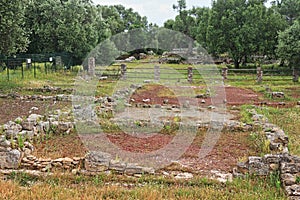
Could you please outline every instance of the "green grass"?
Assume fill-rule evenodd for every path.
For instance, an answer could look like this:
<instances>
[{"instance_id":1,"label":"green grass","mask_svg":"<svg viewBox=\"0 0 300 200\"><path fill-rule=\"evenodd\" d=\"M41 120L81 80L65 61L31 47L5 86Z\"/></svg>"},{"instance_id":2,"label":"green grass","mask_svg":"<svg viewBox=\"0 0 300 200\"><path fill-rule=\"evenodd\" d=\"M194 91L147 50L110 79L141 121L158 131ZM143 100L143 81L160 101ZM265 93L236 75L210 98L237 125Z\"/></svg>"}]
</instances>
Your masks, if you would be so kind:
<instances>
[{"instance_id":1,"label":"green grass","mask_svg":"<svg viewBox=\"0 0 300 200\"><path fill-rule=\"evenodd\" d=\"M44 66L41 64L37 64L36 73L36 77L34 77L34 68L28 69L24 69L24 79L22 76L21 69L14 70L10 70L9 81L7 75L7 71L0 72L0 92L5 93L18 92L24 94L33 94L33 92L24 90L26 88L38 88L47 85L55 87L66 88L73 88L74 79L78 72L67 71L61 70L45 73Z\"/></svg>"},{"instance_id":2,"label":"green grass","mask_svg":"<svg viewBox=\"0 0 300 200\"><path fill-rule=\"evenodd\" d=\"M282 128L289 137L289 149L291 154L293 154L300 155L300 125L299 127L300 121L300 108L281 108L265 107L261 109L257 109L257 113L258 112L265 115L271 122L277 125Z\"/></svg>"}]
</instances>

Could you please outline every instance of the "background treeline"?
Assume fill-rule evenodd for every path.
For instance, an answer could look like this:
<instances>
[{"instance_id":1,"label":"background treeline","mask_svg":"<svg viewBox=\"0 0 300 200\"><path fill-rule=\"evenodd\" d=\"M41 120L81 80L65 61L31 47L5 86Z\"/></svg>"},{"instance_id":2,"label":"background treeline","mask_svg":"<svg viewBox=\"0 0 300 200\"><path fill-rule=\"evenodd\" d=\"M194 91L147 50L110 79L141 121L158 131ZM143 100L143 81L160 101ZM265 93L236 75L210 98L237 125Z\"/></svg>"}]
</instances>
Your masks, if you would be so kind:
<instances>
[{"instance_id":1,"label":"background treeline","mask_svg":"<svg viewBox=\"0 0 300 200\"><path fill-rule=\"evenodd\" d=\"M278 0L273 2L271 7L265 7L266 0L213 0L211 8L201 7L195 7L187 9L185 0L178 0L173 7L179 13L174 20L167 20L163 27L184 33L195 40L210 53L215 56L224 56L232 59L236 68L246 63L255 55L269 59L280 59L291 66L295 66L300 63L300 27L299 23L300 9L300 0ZM34 54L38 53L67 52L72 54L76 63L81 63L87 54L100 43L111 36L129 30L140 28L150 31L158 25L148 23L147 19L131 9L126 9L123 5L111 6L96 5L90 0L0 0L0 55L9 56L22 52Z\"/></svg>"}]
</instances>

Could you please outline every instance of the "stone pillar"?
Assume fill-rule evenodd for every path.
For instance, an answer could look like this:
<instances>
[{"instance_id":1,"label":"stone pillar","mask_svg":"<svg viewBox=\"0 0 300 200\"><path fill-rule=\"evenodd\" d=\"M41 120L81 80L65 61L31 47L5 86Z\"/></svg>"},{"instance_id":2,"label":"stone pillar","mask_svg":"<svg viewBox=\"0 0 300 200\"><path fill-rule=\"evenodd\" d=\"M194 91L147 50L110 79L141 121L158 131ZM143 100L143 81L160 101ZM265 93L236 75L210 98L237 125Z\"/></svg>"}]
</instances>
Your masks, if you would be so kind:
<instances>
[{"instance_id":1,"label":"stone pillar","mask_svg":"<svg viewBox=\"0 0 300 200\"><path fill-rule=\"evenodd\" d=\"M91 76L95 76L95 58L94 57L90 57L88 60L88 74Z\"/></svg>"},{"instance_id":2,"label":"stone pillar","mask_svg":"<svg viewBox=\"0 0 300 200\"><path fill-rule=\"evenodd\" d=\"M192 67L188 67L188 82L191 83L193 82L193 68Z\"/></svg>"},{"instance_id":3,"label":"stone pillar","mask_svg":"<svg viewBox=\"0 0 300 200\"><path fill-rule=\"evenodd\" d=\"M226 67L227 68L222 68L222 74L223 80L227 80L228 72L228 68Z\"/></svg>"},{"instance_id":4,"label":"stone pillar","mask_svg":"<svg viewBox=\"0 0 300 200\"><path fill-rule=\"evenodd\" d=\"M297 68L293 68L293 82L299 82L299 69Z\"/></svg>"},{"instance_id":5,"label":"stone pillar","mask_svg":"<svg viewBox=\"0 0 300 200\"><path fill-rule=\"evenodd\" d=\"M154 69L154 77L155 81L159 82L160 80L160 67L159 66L155 66Z\"/></svg>"},{"instance_id":6,"label":"stone pillar","mask_svg":"<svg viewBox=\"0 0 300 200\"><path fill-rule=\"evenodd\" d=\"M61 56L56 56L55 59L55 65L58 66L62 66L63 65Z\"/></svg>"},{"instance_id":7,"label":"stone pillar","mask_svg":"<svg viewBox=\"0 0 300 200\"><path fill-rule=\"evenodd\" d=\"M262 82L263 76L263 71L261 67L257 67L257 82L260 83Z\"/></svg>"},{"instance_id":8,"label":"stone pillar","mask_svg":"<svg viewBox=\"0 0 300 200\"><path fill-rule=\"evenodd\" d=\"M126 76L127 66L125 64L121 64L121 78L122 80L126 80Z\"/></svg>"}]
</instances>

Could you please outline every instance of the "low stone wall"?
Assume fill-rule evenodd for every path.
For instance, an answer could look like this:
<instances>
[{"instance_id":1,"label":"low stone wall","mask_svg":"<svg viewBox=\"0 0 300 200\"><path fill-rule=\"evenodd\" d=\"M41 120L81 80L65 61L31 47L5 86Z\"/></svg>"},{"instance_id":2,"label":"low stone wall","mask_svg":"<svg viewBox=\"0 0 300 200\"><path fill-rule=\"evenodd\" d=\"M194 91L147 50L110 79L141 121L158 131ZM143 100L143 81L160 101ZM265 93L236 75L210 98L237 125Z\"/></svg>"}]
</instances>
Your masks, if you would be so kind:
<instances>
[{"instance_id":1,"label":"low stone wall","mask_svg":"<svg viewBox=\"0 0 300 200\"><path fill-rule=\"evenodd\" d=\"M257 114L255 110L251 110L250 112L253 116L252 118L255 124L261 126L263 130L263 133L268 141L270 154L265 155L261 157L252 156L247 159L247 161L238 163L235 169L233 174L236 176L241 176L244 174L251 174L255 175L264 176L274 174L279 174L283 188L290 199L300 200L300 157L296 156L290 155L288 149L288 138L284 131L277 126L268 122L268 120L262 115Z\"/></svg>"},{"instance_id":2,"label":"low stone wall","mask_svg":"<svg viewBox=\"0 0 300 200\"><path fill-rule=\"evenodd\" d=\"M35 95L20 95L16 93L13 93L9 94L0 94L0 98L7 99L27 100L38 101L56 101L71 102L72 100L73 95L69 94L71 95L62 94L58 94L54 96Z\"/></svg>"},{"instance_id":3,"label":"low stone wall","mask_svg":"<svg viewBox=\"0 0 300 200\"><path fill-rule=\"evenodd\" d=\"M39 115L35 114L31 114L29 117L24 119L19 117L14 120L7 123L0 127L1 136L0 137L0 169L14 169L19 168L22 164L24 158L25 162L28 156L28 160L33 161L31 155L34 150L34 146L29 142L35 137L42 137L47 134L51 132L55 134L62 133L69 133L74 130L75 126L73 122L67 122L59 120L63 118L67 120L72 118L72 115L68 112L64 112L57 110L52 115L46 116ZM27 164L26 161L24 166L28 166ZM34 162L31 164L35 166Z\"/></svg>"},{"instance_id":4,"label":"low stone wall","mask_svg":"<svg viewBox=\"0 0 300 200\"><path fill-rule=\"evenodd\" d=\"M114 160L110 154L102 152L97 152L93 151L89 153L88 153L85 159L85 168L88 172L92 172L97 173L105 171L114 171L118 173L131 175L147 173L154 174L155 171L154 168L144 167L134 163L128 163L117 160Z\"/></svg>"},{"instance_id":5,"label":"low stone wall","mask_svg":"<svg viewBox=\"0 0 300 200\"><path fill-rule=\"evenodd\" d=\"M83 168L84 164L84 157L77 157L69 158L67 157L55 159L45 158L47 159L42 158L38 158L32 155L26 155L28 156L23 157L21 161L20 168L25 169L34 170L38 170L42 172L48 172L56 169L57 170L68 170L74 172L74 170L78 170Z\"/></svg>"}]
</instances>

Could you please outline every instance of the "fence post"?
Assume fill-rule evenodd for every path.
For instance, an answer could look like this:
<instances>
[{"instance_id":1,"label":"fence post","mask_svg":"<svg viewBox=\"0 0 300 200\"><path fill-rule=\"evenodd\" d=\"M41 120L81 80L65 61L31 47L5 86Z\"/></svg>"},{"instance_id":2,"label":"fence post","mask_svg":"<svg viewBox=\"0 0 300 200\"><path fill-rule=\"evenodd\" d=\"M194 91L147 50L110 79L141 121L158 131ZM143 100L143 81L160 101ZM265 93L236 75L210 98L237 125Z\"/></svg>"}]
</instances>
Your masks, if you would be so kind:
<instances>
[{"instance_id":1,"label":"fence post","mask_svg":"<svg viewBox=\"0 0 300 200\"><path fill-rule=\"evenodd\" d=\"M9 67L8 62L7 60L7 66L6 64L7 70L7 80L10 81Z\"/></svg>"},{"instance_id":2,"label":"fence post","mask_svg":"<svg viewBox=\"0 0 300 200\"><path fill-rule=\"evenodd\" d=\"M262 82L263 76L263 71L261 67L257 67L257 82L260 83Z\"/></svg>"},{"instance_id":3,"label":"fence post","mask_svg":"<svg viewBox=\"0 0 300 200\"><path fill-rule=\"evenodd\" d=\"M36 63L34 61L34 78L36 78Z\"/></svg>"},{"instance_id":4,"label":"fence post","mask_svg":"<svg viewBox=\"0 0 300 200\"><path fill-rule=\"evenodd\" d=\"M22 79L24 79L24 71L23 64L22 62L21 69L22 75Z\"/></svg>"},{"instance_id":5,"label":"fence post","mask_svg":"<svg viewBox=\"0 0 300 200\"><path fill-rule=\"evenodd\" d=\"M193 82L193 68L192 67L188 67L188 82L191 83Z\"/></svg>"},{"instance_id":6,"label":"fence post","mask_svg":"<svg viewBox=\"0 0 300 200\"><path fill-rule=\"evenodd\" d=\"M121 78L122 80L126 80L126 76L127 66L125 64L121 64Z\"/></svg>"},{"instance_id":7,"label":"fence post","mask_svg":"<svg viewBox=\"0 0 300 200\"><path fill-rule=\"evenodd\" d=\"M155 81L159 82L160 80L160 67L159 66L155 66L154 69L154 77Z\"/></svg>"},{"instance_id":8,"label":"fence post","mask_svg":"<svg viewBox=\"0 0 300 200\"><path fill-rule=\"evenodd\" d=\"M227 80L228 72L228 68L226 67L224 68L222 68L222 74L223 80Z\"/></svg>"},{"instance_id":9,"label":"fence post","mask_svg":"<svg viewBox=\"0 0 300 200\"><path fill-rule=\"evenodd\" d=\"M299 82L299 69L297 68L293 68L293 82Z\"/></svg>"},{"instance_id":10,"label":"fence post","mask_svg":"<svg viewBox=\"0 0 300 200\"><path fill-rule=\"evenodd\" d=\"M47 65L45 61L44 66L45 70L45 74L47 74Z\"/></svg>"},{"instance_id":11,"label":"fence post","mask_svg":"<svg viewBox=\"0 0 300 200\"><path fill-rule=\"evenodd\" d=\"M89 75L94 77L95 75L95 58L94 57L90 57L88 60L88 73Z\"/></svg>"}]
</instances>

